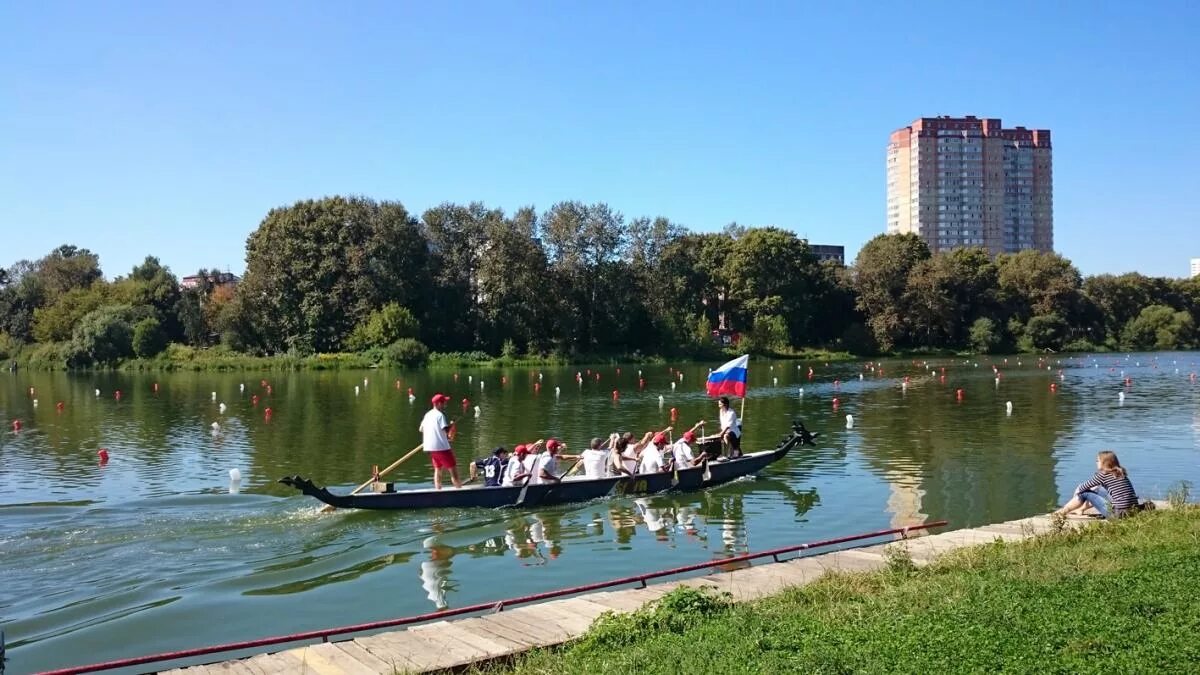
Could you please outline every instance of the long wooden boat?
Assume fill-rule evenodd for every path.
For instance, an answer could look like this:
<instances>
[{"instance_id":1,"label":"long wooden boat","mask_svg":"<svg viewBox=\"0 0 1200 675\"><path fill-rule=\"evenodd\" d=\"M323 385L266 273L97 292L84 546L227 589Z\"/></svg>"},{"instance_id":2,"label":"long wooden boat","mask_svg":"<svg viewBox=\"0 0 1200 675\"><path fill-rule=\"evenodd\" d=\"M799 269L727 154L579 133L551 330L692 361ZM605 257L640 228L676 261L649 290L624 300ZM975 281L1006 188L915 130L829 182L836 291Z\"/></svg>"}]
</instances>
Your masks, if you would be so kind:
<instances>
[{"instance_id":1,"label":"long wooden boat","mask_svg":"<svg viewBox=\"0 0 1200 675\"><path fill-rule=\"evenodd\" d=\"M723 461L710 461L706 465L672 471L603 478L569 478L557 483L504 487L469 486L459 489L422 489L338 495L299 476L284 477L278 481L336 508L361 509L505 508L541 506L592 500L617 495L642 495L700 490L756 473L783 457L795 446L809 440L799 429L794 429L775 449L746 454L739 458Z\"/></svg>"}]
</instances>

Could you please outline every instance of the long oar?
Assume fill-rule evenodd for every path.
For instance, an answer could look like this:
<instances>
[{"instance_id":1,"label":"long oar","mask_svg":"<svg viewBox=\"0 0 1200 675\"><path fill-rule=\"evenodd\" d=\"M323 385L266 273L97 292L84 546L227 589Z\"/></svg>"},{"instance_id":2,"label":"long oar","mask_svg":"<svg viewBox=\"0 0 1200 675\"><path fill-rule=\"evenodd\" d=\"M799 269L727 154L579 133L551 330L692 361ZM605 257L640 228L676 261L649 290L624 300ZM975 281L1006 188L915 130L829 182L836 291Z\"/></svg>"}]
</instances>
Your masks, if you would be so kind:
<instances>
[{"instance_id":1,"label":"long oar","mask_svg":"<svg viewBox=\"0 0 1200 675\"><path fill-rule=\"evenodd\" d=\"M525 500L528 488L535 471L540 471L540 459L545 452L544 450L536 455L534 459L533 466L530 472L527 476L520 492L517 500L514 504L514 507L518 507L522 506Z\"/></svg>"},{"instance_id":2,"label":"long oar","mask_svg":"<svg viewBox=\"0 0 1200 675\"><path fill-rule=\"evenodd\" d=\"M362 484L348 494L355 495L370 486L379 477L390 472L419 452L423 449L423 444L420 444L378 474ZM331 505L327 505L320 512L327 512L337 509Z\"/></svg>"}]
</instances>

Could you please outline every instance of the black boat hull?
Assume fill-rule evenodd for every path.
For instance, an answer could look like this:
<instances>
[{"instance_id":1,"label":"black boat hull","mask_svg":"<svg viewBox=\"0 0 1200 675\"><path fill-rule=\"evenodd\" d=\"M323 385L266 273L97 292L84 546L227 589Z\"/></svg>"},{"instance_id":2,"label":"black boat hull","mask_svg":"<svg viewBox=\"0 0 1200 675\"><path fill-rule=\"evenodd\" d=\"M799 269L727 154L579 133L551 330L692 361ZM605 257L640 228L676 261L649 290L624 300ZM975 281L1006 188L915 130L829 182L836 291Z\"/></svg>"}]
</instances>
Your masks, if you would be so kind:
<instances>
[{"instance_id":1,"label":"black boat hull","mask_svg":"<svg viewBox=\"0 0 1200 675\"><path fill-rule=\"evenodd\" d=\"M618 495L643 495L700 490L756 473L783 457L803 439L794 432L773 450L747 454L740 458L675 471L596 479L569 479L558 483L508 487L473 487L437 490L430 489L350 495L338 495L299 476L286 477L278 481L336 508L388 510L450 508L509 508L542 506L587 501Z\"/></svg>"}]
</instances>

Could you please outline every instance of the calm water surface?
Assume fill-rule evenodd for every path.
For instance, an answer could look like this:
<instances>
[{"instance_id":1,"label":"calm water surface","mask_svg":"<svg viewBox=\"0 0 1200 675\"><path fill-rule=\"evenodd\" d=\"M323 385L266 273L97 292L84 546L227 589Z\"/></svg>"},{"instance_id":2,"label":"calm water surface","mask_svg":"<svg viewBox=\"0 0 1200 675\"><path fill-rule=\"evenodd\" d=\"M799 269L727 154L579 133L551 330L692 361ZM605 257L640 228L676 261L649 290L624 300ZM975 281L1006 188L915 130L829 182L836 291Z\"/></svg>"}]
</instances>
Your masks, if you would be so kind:
<instances>
[{"instance_id":1,"label":"calm water surface","mask_svg":"<svg viewBox=\"0 0 1200 675\"><path fill-rule=\"evenodd\" d=\"M754 361L745 413L746 449L771 448L797 415L822 434L817 447L792 454L760 475L699 494L641 499L619 499L533 511L319 512L319 504L274 482L296 472L345 490L368 478L372 464L385 466L420 442L417 424L435 390L452 395L460 465L492 447L555 435L579 449L594 434L664 427L676 407L683 429L703 417L715 423L715 406L701 391L709 365L641 366L637 365L558 368L272 374L246 374L69 375L18 372L0 375L0 628L7 632L10 674L421 613L834 536L943 518L962 528L1046 511L1092 472L1095 451L1115 448L1143 496L1160 497L1182 480L1200 482L1200 386L1189 378L1200 360L1195 352L1063 357L834 364ZM417 487L430 485L429 467L420 456L398 469L395 480ZM230 494L229 470L237 468L243 477L239 494ZM111 458L101 467L96 454L102 446Z\"/></svg>"}]
</instances>

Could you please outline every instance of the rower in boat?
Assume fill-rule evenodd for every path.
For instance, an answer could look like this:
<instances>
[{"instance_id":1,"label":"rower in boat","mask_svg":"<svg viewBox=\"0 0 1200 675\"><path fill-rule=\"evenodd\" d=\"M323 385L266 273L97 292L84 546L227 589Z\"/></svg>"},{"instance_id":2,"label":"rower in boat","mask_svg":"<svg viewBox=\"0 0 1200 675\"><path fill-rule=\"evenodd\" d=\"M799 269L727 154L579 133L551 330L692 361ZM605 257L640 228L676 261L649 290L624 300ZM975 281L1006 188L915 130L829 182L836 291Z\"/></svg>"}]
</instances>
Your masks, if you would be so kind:
<instances>
[{"instance_id":1,"label":"rower in boat","mask_svg":"<svg viewBox=\"0 0 1200 675\"><path fill-rule=\"evenodd\" d=\"M581 454L585 477L589 479L596 478L604 478L610 475L607 468L607 459L610 451L603 449L603 441L598 437L592 439L588 449Z\"/></svg>"},{"instance_id":2,"label":"rower in boat","mask_svg":"<svg viewBox=\"0 0 1200 675\"><path fill-rule=\"evenodd\" d=\"M506 448L499 446L493 450L491 456L482 459L476 460L470 464L468 482L473 482L478 478L481 472L484 478L484 486L489 487L496 487L501 486L509 461L509 454Z\"/></svg>"},{"instance_id":3,"label":"rower in boat","mask_svg":"<svg viewBox=\"0 0 1200 675\"><path fill-rule=\"evenodd\" d=\"M565 448L565 444L557 439L552 438L545 442L545 452L539 454L535 459L535 463L529 483L535 485L560 482L561 478L557 472L557 456L562 448Z\"/></svg>"},{"instance_id":4,"label":"rower in boat","mask_svg":"<svg viewBox=\"0 0 1200 675\"><path fill-rule=\"evenodd\" d=\"M664 460L661 448L665 447L668 442L667 434L672 428L668 427L661 432L647 432L639 445L640 449L639 456L640 464L639 473L658 473L664 470Z\"/></svg>"},{"instance_id":5,"label":"rower in boat","mask_svg":"<svg viewBox=\"0 0 1200 675\"><path fill-rule=\"evenodd\" d=\"M532 467L532 459L529 455L529 447L525 444L517 444L513 450L513 455L510 459L502 480L501 486L508 487L524 485Z\"/></svg>"},{"instance_id":6,"label":"rower in boat","mask_svg":"<svg viewBox=\"0 0 1200 675\"><path fill-rule=\"evenodd\" d=\"M638 460L637 449L632 446L632 434L627 432L619 436L614 435L615 439L612 446L612 450L608 467L611 476L633 476L637 470Z\"/></svg>"},{"instance_id":7,"label":"rower in boat","mask_svg":"<svg viewBox=\"0 0 1200 675\"><path fill-rule=\"evenodd\" d=\"M691 444L696 441L695 430L704 424L702 420L683 434L680 439L671 445L671 454L674 464L674 468L679 469L691 467L700 465L704 460L703 456L697 458L694 453Z\"/></svg>"}]
</instances>

